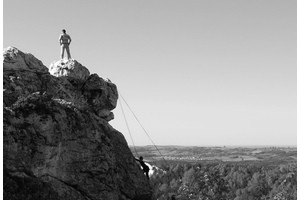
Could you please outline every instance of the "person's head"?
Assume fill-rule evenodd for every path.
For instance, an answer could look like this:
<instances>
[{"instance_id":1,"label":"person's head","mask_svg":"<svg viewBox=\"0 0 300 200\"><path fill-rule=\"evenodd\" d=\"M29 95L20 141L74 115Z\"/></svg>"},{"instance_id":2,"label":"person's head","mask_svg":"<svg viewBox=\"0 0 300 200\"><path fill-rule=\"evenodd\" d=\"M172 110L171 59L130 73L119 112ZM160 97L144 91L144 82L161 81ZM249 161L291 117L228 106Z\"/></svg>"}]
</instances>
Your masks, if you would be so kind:
<instances>
[{"instance_id":1,"label":"person's head","mask_svg":"<svg viewBox=\"0 0 300 200\"><path fill-rule=\"evenodd\" d=\"M140 156L140 160L143 160L143 158L144 157Z\"/></svg>"},{"instance_id":2,"label":"person's head","mask_svg":"<svg viewBox=\"0 0 300 200\"><path fill-rule=\"evenodd\" d=\"M65 35L66 31L64 28L62 31Z\"/></svg>"}]
</instances>

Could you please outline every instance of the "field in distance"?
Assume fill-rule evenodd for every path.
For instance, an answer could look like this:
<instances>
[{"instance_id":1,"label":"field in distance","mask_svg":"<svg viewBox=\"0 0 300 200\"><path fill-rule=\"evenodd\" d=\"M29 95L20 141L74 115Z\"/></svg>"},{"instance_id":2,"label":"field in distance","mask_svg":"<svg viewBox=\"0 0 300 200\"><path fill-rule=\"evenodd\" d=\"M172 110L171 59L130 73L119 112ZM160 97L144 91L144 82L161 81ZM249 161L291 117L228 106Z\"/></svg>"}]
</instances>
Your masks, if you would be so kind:
<instances>
[{"instance_id":1,"label":"field in distance","mask_svg":"<svg viewBox=\"0 0 300 200\"><path fill-rule=\"evenodd\" d=\"M212 147L185 146L157 146L158 150L153 146L136 146L135 148L131 146L130 148L133 154L136 155L136 151L139 156L143 156L146 161L150 162L154 162L162 159L162 157L167 161L202 162L255 162L259 163L260 162L272 164L276 165L276 163L292 163L297 161L297 147L272 147L268 146L248 147L236 147L232 146Z\"/></svg>"}]
</instances>

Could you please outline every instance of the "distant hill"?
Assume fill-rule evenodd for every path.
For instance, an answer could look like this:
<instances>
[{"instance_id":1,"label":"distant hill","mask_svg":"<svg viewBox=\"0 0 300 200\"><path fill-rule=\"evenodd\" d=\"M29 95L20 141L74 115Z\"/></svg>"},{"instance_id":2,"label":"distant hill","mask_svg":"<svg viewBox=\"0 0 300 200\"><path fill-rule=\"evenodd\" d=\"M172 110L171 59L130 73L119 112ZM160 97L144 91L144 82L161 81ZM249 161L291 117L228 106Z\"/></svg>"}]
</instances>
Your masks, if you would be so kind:
<instances>
[{"instance_id":1,"label":"distant hill","mask_svg":"<svg viewBox=\"0 0 300 200\"><path fill-rule=\"evenodd\" d=\"M272 147L268 146L264 147L263 146L255 147L236 147L232 146L214 147L180 146L158 146L160 153L159 153L154 146L135 146L136 149L139 155L142 155L146 160L150 161L156 161L162 159L161 153L164 159L168 161L172 161L203 162L215 161L224 162L250 162L248 161L270 163L270 164L278 162L282 163L295 162L297 161L297 147ZM129 147L134 154L135 151L133 147Z\"/></svg>"}]
</instances>

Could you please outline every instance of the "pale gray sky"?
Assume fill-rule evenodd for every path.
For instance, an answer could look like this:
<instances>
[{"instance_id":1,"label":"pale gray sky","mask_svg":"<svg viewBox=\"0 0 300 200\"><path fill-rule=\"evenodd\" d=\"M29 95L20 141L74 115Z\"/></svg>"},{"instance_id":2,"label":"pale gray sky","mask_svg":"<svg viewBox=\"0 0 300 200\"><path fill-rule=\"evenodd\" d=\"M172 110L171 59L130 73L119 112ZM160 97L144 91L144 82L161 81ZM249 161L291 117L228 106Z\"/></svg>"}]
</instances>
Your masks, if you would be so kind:
<instances>
[{"instance_id":1,"label":"pale gray sky","mask_svg":"<svg viewBox=\"0 0 300 200\"><path fill-rule=\"evenodd\" d=\"M72 36L71 52L72 57L88 68L91 73L95 73L114 82L156 144L169 145L296 145L296 115L296 78L297 0L129 0L125 1L105 0L53 0L49 1L35 0L4 0L4 20L3 47L14 46L25 52L30 52L42 61L47 68L51 62L59 59L59 50L58 38L63 28ZM127 110L125 110L135 143L139 145L152 144ZM119 105L114 111L116 119L110 122L114 127L125 135L129 144L131 143Z\"/></svg>"}]
</instances>

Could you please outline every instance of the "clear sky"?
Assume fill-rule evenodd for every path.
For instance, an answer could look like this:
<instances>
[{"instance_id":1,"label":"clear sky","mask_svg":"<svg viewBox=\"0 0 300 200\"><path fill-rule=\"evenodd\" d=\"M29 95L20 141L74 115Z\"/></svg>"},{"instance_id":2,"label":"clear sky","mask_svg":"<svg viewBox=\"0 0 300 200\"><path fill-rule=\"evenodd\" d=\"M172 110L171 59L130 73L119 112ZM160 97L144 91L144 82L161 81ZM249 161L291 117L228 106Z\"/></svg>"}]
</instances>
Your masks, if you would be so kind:
<instances>
[{"instance_id":1,"label":"clear sky","mask_svg":"<svg viewBox=\"0 0 300 200\"><path fill-rule=\"evenodd\" d=\"M3 0L3 47L14 46L25 52L30 52L42 61L47 68L52 61L58 60L60 51L58 38L63 28L72 36L71 56L91 71L114 82L125 99L153 140L158 145L296 145L297 133L297 12L297 0L118 0ZM136 145L146 145L151 143L123 103L132 136ZM114 110L115 118L111 123L115 128L124 134L129 144L132 144L119 106Z\"/></svg>"}]
</instances>

